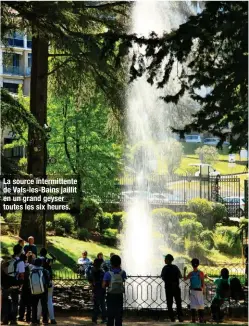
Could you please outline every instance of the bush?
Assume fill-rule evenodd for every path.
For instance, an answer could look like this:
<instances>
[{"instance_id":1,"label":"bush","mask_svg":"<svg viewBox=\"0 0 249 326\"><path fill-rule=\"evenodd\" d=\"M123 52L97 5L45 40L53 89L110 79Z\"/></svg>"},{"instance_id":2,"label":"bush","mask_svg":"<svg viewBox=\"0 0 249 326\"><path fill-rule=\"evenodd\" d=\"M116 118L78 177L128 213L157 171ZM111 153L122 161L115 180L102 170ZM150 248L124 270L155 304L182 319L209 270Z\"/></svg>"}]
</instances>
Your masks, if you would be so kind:
<instances>
[{"instance_id":1,"label":"bush","mask_svg":"<svg viewBox=\"0 0 249 326\"><path fill-rule=\"evenodd\" d=\"M118 237L118 231L116 229L112 229L111 228L104 230L104 232L102 238L102 243L107 245L110 246L116 246L117 244L117 239L118 241L117 235Z\"/></svg>"},{"instance_id":2,"label":"bush","mask_svg":"<svg viewBox=\"0 0 249 326\"><path fill-rule=\"evenodd\" d=\"M171 233L175 233L179 227L179 223L178 218L175 213L175 212L169 209L165 208L157 208L159 209L155 209L152 211L153 223L155 224L159 231L165 235Z\"/></svg>"},{"instance_id":3,"label":"bush","mask_svg":"<svg viewBox=\"0 0 249 326\"><path fill-rule=\"evenodd\" d=\"M222 222L223 219L227 217L227 210L224 204L219 203L215 202L217 203L212 203L212 213L213 225L214 227L216 223Z\"/></svg>"},{"instance_id":4,"label":"bush","mask_svg":"<svg viewBox=\"0 0 249 326\"><path fill-rule=\"evenodd\" d=\"M206 231L201 232L200 237L200 239L206 249L211 250L214 246L214 237L213 232L209 230L204 230Z\"/></svg>"},{"instance_id":5,"label":"bush","mask_svg":"<svg viewBox=\"0 0 249 326\"><path fill-rule=\"evenodd\" d=\"M80 215L79 223L78 227L83 227L92 230L96 230L98 226L98 221L100 216L103 216L103 211L99 204L99 203L96 199L90 198L85 198L83 204Z\"/></svg>"},{"instance_id":6,"label":"bush","mask_svg":"<svg viewBox=\"0 0 249 326\"><path fill-rule=\"evenodd\" d=\"M104 229L107 229L111 227L112 225L112 214L110 213L105 213L102 215L98 214L98 224L99 232L101 232L102 233Z\"/></svg>"},{"instance_id":7,"label":"bush","mask_svg":"<svg viewBox=\"0 0 249 326\"><path fill-rule=\"evenodd\" d=\"M114 212L112 215L112 221L113 219L112 228L120 230L118 231L120 232L123 227L124 218L125 212Z\"/></svg>"},{"instance_id":8,"label":"bush","mask_svg":"<svg viewBox=\"0 0 249 326\"><path fill-rule=\"evenodd\" d=\"M172 249L178 251L182 251L180 252L184 251L184 239L177 234L169 234L169 244Z\"/></svg>"},{"instance_id":9,"label":"bush","mask_svg":"<svg viewBox=\"0 0 249 326\"><path fill-rule=\"evenodd\" d=\"M20 225L21 225L22 213L21 211L15 211L17 212L12 212L7 214L5 220L8 225L10 233L19 233ZM15 225L16 224L18 225Z\"/></svg>"},{"instance_id":10,"label":"bush","mask_svg":"<svg viewBox=\"0 0 249 326\"><path fill-rule=\"evenodd\" d=\"M2 224L1 222L0 226L1 232L2 237L4 235L8 235L9 233L9 226L6 224Z\"/></svg>"},{"instance_id":11,"label":"bush","mask_svg":"<svg viewBox=\"0 0 249 326\"><path fill-rule=\"evenodd\" d=\"M181 233L185 238L196 239L198 238L200 234L203 230L203 225L199 222L195 220L183 219L180 223Z\"/></svg>"},{"instance_id":12,"label":"bush","mask_svg":"<svg viewBox=\"0 0 249 326\"><path fill-rule=\"evenodd\" d=\"M63 229L65 233L71 234L74 228L74 218L71 214L67 213L58 213L54 215L54 221L55 229L58 228L59 228Z\"/></svg>"},{"instance_id":13,"label":"bush","mask_svg":"<svg viewBox=\"0 0 249 326\"><path fill-rule=\"evenodd\" d=\"M202 163L211 164L215 163L219 158L219 153L216 147L204 145L205 146L200 147L197 149L195 151L196 154L200 156L199 157Z\"/></svg>"},{"instance_id":14,"label":"bush","mask_svg":"<svg viewBox=\"0 0 249 326\"><path fill-rule=\"evenodd\" d=\"M55 228L55 232L56 236L63 236L65 231L65 230L62 226L58 225L56 225Z\"/></svg>"},{"instance_id":15,"label":"bush","mask_svg":"<svg viewBox=\"0 0 249 326\"><path fill-rule=\"evenodd\" d=\"M77 237L79 240L88 241L90 238L90 232L85 228L81 228L77 230Z\"/></svg>"},{"instance_id":16,"label":"bush","mask_svg":"<svg viewBox=\"0 0 249 326\"><path fill-rule=\"evenodd\" d=\"M176 213L175 213L179 220L180 221L184 219L197 219L197 215L195 213L189 212L178 212Z\"/></svg>"},{"instance_id":17,"label":"bush","mask_svg":"<svg viewBox=\"0 0 249 326\"><path fill-rule=\"evenodd\" d=\"M215 241L215 245L217 249L221 252L226 254L240 256L242 247L241 242L237 235L238 235L238 227L234 226L223 226L219 225L217 226L216 227L214 237Z\"/></svg>"},{"instance_id":18,"label":"bush","mask_svg":"<svg viewBox=\"0 0 249 326\"><path fill-rule=\"evenodd\" d=\"M195 213L197 216L197 220L201 222L203 226L209 228L213 228L212 209L212 203L205 199L197 198L195 199L189 200L187 204L188 206L189 211Z\"/></svg>"},{"instance_id":19,"label":"bush","mask_svg":"<svg viewBox=\"0 0 249 326\"><path fill-rule=\"evenodd\" d=\"M201 260L203 260L205 259L208 252L203 246L203 245L198 242L193 241L188 239L185 239L185 248L186 252L191 258L195 258L196 257Z\"/></svg>"},{"instance_id":20,"label":"bush","mask_svg":"<svg viewBox=\"0 0 249 326\"><path fill-rule=\"evenodd\" d=\"M46 230L49 231L54 231L54 227L52 222L48 221L46 223Z\"/></svg>"}]
</instances>

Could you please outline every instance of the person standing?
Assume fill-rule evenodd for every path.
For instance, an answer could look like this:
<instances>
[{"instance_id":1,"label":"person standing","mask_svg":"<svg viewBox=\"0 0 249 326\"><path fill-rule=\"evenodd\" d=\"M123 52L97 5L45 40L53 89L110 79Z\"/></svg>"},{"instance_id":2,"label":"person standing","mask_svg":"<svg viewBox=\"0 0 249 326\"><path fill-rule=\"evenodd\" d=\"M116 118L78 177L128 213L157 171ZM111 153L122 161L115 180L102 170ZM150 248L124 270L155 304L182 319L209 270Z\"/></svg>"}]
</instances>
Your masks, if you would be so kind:
<instances>
[{"instance_id":1,"label":"person standing","mask_svg":"<svg viewBox=\"0 0 249 326\"><path fill-rule=\"evenodd\" d=\"M92 285L93 295L93 301L94 305L92 318L92 322L97 324L97 321L99 312L101 312L102 319L102 323L106 323L106 312L105 297L106 291L102 286L103 278L105 273L101 267L102 263L102 259L95 259L94 262L93 267L89 276L88 280L91 285Z\"/></svg>"},{"instance_id":2,"label":"person standing","mask_svg":"<svg viewBox=\"0 0 249 326\"><path fill-rule=\"evenodd\" d=\"M20 321L24 321L25 309L26 308L27 308L26 317L26 321L28 324L31 320L31 293L29 281L29 277L31 265L27 262L28 258L25 254L20 255L20 259L24 262L25 266L25 270L24 279L23 285L21 291L21 296L19 310L19 315L18 320Z\"/></svg>"},{"instance_id":3,"label":"person standing","mask_svg":"<svg viewBox=\"0 0 249 326\"><path fill-rule=\"evenodd\" d=\"M169 254L165 256L165 265L162 270L161 275L162 278L165 284L166 298L169 317L172 322L174 322L175 318L173 310L173 299L175 299L175 301L177 308L177 312L178 318L180 322L183 322L182 302L181 297L181 291L179 285L180 280L182 277L181 273L179 269L176 265L172 264L174 257Z\"/></svg>"},{"instance_id":4,"label":"person standing","mask_svg":"<svg viewBox=\"0 0 249 326\"><path fill-rule=\"evenodd\" d=\"M19 260L22 253L22 247L18 244L13 247L13 256L8 266L8 275L13 278L16 282L22 284L24 280L25 270L25 265L23 260ZM17 324L16 318L17 319L18 310L18 306L19 288L14 287L16 288L11 289L10 296L11 294L12 315L11 313L12 319L11 324L15 325L16 324Z\"/></svg>"},{"instance_id":5,"label":"person standing","mask_svg":"<svg viewBox=\"0 0 249 326\"><path fill-rule=\"evenodd\" d=\"M124 284L126 277L126 272L121 269L121 258L117 255L113 255L111 258L111 271L107 271L104 275L102 286L104 289L108 288L107 293L107 315L108 319L107 326L114 326L114 322L116 326L122 326L123 308L123 295L125 292Z\"/></svg>"},{"instance_id":6,"label":"person standing","mask_svg":"<svg viewBox=\"0 0 249 326\"><path fill-rule=\"evenodd\" d=\"M42 308L43 324L48 324L47 304L48 292L49 283L50 283L49 277L49 273L42 266L42 260L39 258L37 258L34 263L34 267L31 269L30 274L30 285L32 296L31 301L32 299L32 324L30 325L35 326L37 323L37 313L38 303L40 299L41 301Z\"/></svg>"},{"instance_id":7,"label":"person standing","mask_svg":"<svg viewBox=\"0 0 249 326\"><path fill-rule=\"evenodd\" d=\"M186 277L186 273L187 269L185 266L184 271L184 280L190 280L190 306L192 318L192 322L195 323L196 321L196 311L198 311L199 319L200 323L204 322L204 298L203 294L204 288L204 273L198 269L199 264L199 260L197 258L193 258L191 262L193 269L192 273L191 271Z\"/></svg>"},{"instance_id":8,"label":"person standing","mask_svg":"<svg viewBox=\"0 0 249 326\"><path fill-rule=\"evenodd\" d=\"M34 237L32 236L31 235L28 239L28 243L30 244L25 245L23 249L26 255L30 252L33 252L31 253L35 256L34 258L38 257L37 256L37 248L35 244L34 243Z\"/></svg>"}]
</instances>

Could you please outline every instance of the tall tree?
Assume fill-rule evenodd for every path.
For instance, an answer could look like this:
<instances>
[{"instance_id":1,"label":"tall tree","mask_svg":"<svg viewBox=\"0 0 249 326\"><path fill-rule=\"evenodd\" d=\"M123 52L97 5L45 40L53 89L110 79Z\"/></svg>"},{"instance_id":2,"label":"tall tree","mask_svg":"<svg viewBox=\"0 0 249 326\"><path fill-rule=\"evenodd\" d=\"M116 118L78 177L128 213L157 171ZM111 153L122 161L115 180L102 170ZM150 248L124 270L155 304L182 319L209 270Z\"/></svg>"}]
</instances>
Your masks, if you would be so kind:
<instances>
[{"instance_id":1,"label":"tall tree","mask_svg":"<svg viewBox=\"0 0 249 326\"><path fill-rule=\"evenodd\" d=\"M187 91L194 100L198 101L201 109L193 115L193 120L182 132L196 131L200 132L207 131L220 138L223 142L229 135L231 144L231 151L237 150L243 146L247 146L248 138L248 33L248 1L208 1L203 12L191 17L175 31L160 38L153 34L152 39L147 46L146 56L150 59L147 65L138 57L138 69L133 63L131 71L132 78L137 78L144 73L148 73L148 82L155 83L161 89L170 84L173 74L179 81L179 88L177 93L173 93L170 87L166 88L166 93L162 99L167 103L172 102L177 104ZM173 73L176 61L181 64L178 74Z\"/></svg>"},{"instance_id":2,"label":"tall tree","mask_svg":"<svg viewBox=\"0 0 249 326\"><path fill-rule=\"evenodd\" d=\"M120 96L119 81L116 77L116 71L113 58L116 58L118 35L124 29L124 20L129 2L89 2L85 1L79 2L74 1L70 2L66 1L43 2L27 1L23 2L11 1L3 1L1 9L2 17L2 38L15 29L26 29L32 33L32 60L30 106L30 110L42 128L47 120L47 75L53 72L48 70L48 57L64 58L63 62L58 61L55 70L70 62L76 63L78 73L84 73L86 69L92 74L100 88L106 93L110 100L112 99L113 107L117 108L121 106ZM28 173L37 176L46 175L46 140L30 127L29 133L28 156ZM37 214L24 211L20 235L25 238L31 234L36 237L37 243L41 242L42 235L41 228L41 222ZM48 53L50 48L53 53ZM114 92L116 96L111 97Z\"/></svg>"}]
</instances>

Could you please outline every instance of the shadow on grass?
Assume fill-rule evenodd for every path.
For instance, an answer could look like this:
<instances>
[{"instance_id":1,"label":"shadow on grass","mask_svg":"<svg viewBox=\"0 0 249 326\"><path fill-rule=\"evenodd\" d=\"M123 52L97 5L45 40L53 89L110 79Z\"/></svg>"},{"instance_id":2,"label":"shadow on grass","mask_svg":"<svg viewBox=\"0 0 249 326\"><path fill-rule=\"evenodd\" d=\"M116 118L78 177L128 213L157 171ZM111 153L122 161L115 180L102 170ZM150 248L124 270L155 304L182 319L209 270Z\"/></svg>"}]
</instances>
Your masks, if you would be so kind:
<instances>
[{"instance_id":1,"label":"shadow on grass","mask_svg":"<svg viewBox=\"0 0 249 326\"><path fill-rule=\"evenodd\" d=\"M53 244L49 243L47 249L49 250L47 251L51 253L56 257L56 261L63 265L63 266L68 268L72 270L73 271L75 271L77 262L66 253L66 251L63 251L55 247ZM54 270L61 268L61 266L58 266L55 261L55 264L53 265L53 269L56 269Z\"/></svg>"}]
</instances>

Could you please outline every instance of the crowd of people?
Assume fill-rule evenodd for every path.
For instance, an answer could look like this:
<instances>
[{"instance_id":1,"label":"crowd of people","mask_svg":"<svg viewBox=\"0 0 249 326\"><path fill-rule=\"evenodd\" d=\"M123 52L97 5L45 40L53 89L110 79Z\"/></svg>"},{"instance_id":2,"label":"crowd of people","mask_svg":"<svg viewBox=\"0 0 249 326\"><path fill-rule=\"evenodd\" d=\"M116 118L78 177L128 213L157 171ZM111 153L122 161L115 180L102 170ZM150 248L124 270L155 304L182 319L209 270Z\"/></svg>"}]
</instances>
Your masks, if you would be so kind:
<instances>
[{"instance_id":1,"label":"crowd of people","mask_svg":"<svg viewBox=\"0 0 249 326\"><path fill-rule=\"evenodd\" d=\"M33 237L29 237L27 246L22 239L13 248L13 257L9 260L3 257L1 264L1 278L2 302L1 313L3 325L17 324L17 320L29 322L32 326L40 324L41 314L43 324L48 324L49 318L51 324L56 324L53 303L53 281L52 264L56 258L50 254L52 258L47 258L48 251L44 248L41 249L39 255ZM165 265L162 270L161 277L165 285L167 307L170 320L175 322L175 315L173 309L173 300L175 300L178 320L183 323L183 316L180 283L180 279L189 280L190 284L190 306L192 318L192 322L196 322L197 312L200 324L204 322L204 296L206 279L214 283L216 287L216 292L212 302L211 309L213 321L222 321L221 307L224 302L237 295L237 299L240 299L243 291L240 282L237 278L229 278L229 272L225 267L221 270L219 278L213 279L203 273L199 268L199 260L195 257L191 262L193 270L188 273L185 266L183 275L177 266L173 264L174 258L169 253L165 258ZM121 267L121 257L111 252L109 260L104 261L103 253L99 253L93 262L89 257L87 251L83 251L82 257L78 259L78 264L81 268L91 287L93 296L93 302L92 323L97 324L98 318L101 317L101 323L110 326L122 326L123 296L125 289L126 272Z\"/></svg>"},{"instance_id":2,"label":"crowd of people","mask_svg":"<svg viewBox=\"0 0 249 326\"><path fill-rule=\"evenodd\" d=\"M13 257L4 256L1 260L1 319L2 325L15 325L19 321L25 321L34 325L40 324L40 317L42 313L43 324L48 324L49 318L51 324L56 324L52 296L53 298L53 278L52 267L55 257L51 254L51 258L47 258L48 251L43 247L38 256L37 247L34 243L34 239L31 235L28 239L28 244L25 245L24 240L20 239L17 244L13 247Z\"/></svg>"}]
</instances>

